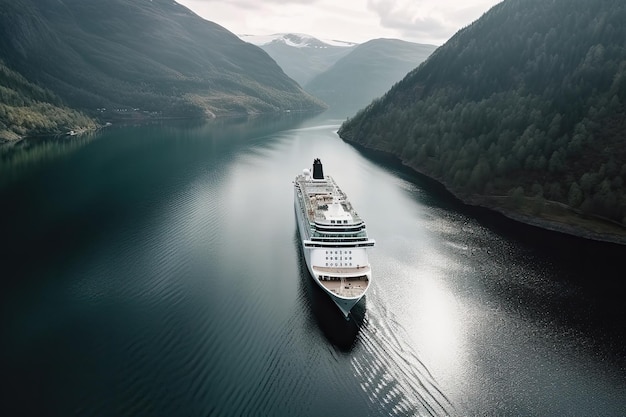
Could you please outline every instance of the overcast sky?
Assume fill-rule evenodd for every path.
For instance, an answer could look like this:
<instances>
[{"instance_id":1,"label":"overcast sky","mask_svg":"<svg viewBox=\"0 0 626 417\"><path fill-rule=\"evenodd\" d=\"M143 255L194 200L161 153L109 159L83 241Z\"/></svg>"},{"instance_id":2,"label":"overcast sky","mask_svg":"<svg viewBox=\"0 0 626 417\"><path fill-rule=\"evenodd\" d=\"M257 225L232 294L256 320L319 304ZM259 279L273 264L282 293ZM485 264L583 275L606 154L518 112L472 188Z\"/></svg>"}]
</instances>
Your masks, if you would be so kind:
<instances>
[{"instance_id":1,"label":"overcast sky","mask_svg":"<svg viewBox=\"0 0 626 417\"><path fill-rule=\"evenodd\" d=\"M419 43L443 44L460 29L468 25L502 0L176 0L204 18L219 24L235 34L264 35L289 32L306 34L322 39L331 39L361 43L374 38L396 38Z\"/></svg>"}]
</instances>

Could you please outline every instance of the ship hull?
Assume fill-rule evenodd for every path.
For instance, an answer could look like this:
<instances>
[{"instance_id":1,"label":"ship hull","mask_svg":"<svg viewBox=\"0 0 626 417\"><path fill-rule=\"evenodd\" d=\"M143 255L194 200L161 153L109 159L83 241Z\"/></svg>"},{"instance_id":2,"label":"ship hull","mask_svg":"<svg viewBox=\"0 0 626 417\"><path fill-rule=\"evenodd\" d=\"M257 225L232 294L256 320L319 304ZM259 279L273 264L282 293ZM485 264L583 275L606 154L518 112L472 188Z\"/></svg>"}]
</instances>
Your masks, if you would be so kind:
<instances>
[{"instance_id":1,"label":"ship hull","mask_svg":"<svg viewBox=\"0 0 626 417\"><path fill-rule=\"evenodd\" d=\"M305 215L297 191L294 191L294 207L297 221L301 247L309 273L315 284L325 292L340 310L346 319L349 318L350 310L365 296L371 280L371 272L369 264L362 266L348 268L326 267L327 263L323 263L319 260L323 258L328 259L328 253L341 254L348 253L357 255L357 251L363 252L360 256L365 256L365 247L357 247L350 245L315 245L310 239L311 226ZM359 293L350 297L350 293Z\"/></svg>"}]
</instances>

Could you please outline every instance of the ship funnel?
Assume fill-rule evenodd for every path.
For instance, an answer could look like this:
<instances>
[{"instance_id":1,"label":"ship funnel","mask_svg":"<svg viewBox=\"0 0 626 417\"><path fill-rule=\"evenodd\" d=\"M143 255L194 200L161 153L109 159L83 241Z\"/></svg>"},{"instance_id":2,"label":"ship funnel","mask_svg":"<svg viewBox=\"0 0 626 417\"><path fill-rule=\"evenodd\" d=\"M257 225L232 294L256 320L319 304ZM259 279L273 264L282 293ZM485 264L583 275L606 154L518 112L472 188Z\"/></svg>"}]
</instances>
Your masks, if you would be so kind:
<instances>
[{"instance_id":1,"label":"ship funnel","mask_svg":"<svg viewBox=\"0 0 626 417\"><path fill-rule=\"evenodd\" d=\"M313 163L313 179L324 179L323 169L322 164L319 158L316 158Z\"/></svg>"}]
</instances>

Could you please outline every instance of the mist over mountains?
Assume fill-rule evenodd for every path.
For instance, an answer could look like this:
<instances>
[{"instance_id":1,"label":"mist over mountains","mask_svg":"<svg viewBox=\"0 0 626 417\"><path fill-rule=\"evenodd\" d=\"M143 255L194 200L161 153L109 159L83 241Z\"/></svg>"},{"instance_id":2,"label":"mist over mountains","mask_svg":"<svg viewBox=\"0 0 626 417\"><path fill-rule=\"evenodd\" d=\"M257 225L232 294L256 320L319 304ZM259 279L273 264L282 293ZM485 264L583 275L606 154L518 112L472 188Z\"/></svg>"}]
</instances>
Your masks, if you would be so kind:
<instances>
[{"instance_id":1,"label":"mist over mountains","mask_svg":"<svg viewBox=\"0 0 626 417\"><path fill-rule=\"evenodd\" d=\"M354 47L351 52L340 59L329 69L317 75L304 86L307 91L324 101L334 113L350 116L366 106L376 98L381 96L411 71L416 68L430 56L437 47L433 45L420 44L394 39L375 39Z\"/></svg>"},{"instance_id":2,"label":"mist over mountains","mask_svg":"<svg viewBox=\"0 0 626 417\"><path fill-rule=\"evenodd\" d=\"M332 106L334 113L351 114L387 90L405 74L423 61L436 47L393 40L374 40L361 45L337 40L320 40L304 34L290 33L261 37L244 35L238 37L217 24L203 19L182 5L169 0L136 1L125 0L0 0L0 137L7 139L93 128L98 121L182 117L218 117L226 115L294 111L317 112Z\"/></svg>"},{"instance_id":3,"label":"mist over mountains","mask_svg":"<svg viewBox=\"0 0 626 417\"><path fill-rule=\"evenodd\" d=\"M266 51L291 78L298 82L301 86L305 86L308 82L334 65L338 60L352 52L358 44L348 42L321 40L306 34L282 33L266 36L240 35L241 39L254 44Z\"/></svg>"},{"instance_id":4,"label":"mist over mountains","mask_svg":"<svg viewBox=\"0 0 626 417\"><path fill-rule=\"evenodd\" d=\"M265 36L243 35L242 39L260 46L281 66L287 75L300 83L306 90L326 103L334 114L351 115L387 91L410 71L418 67L438 46L421 44L394 39L376 39L360 44L331 40L321 40L309 35L288 33Z\"/></svg>"}]
</instances>

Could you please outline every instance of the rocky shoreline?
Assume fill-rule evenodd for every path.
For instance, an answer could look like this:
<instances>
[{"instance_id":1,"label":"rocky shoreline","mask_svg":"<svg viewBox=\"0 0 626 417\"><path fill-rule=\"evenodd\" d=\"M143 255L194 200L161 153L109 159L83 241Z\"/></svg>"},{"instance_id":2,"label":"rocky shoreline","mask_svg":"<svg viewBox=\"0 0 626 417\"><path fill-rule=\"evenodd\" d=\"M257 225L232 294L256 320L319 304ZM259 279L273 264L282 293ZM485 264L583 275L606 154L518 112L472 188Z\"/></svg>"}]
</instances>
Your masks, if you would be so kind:
<instances>
[{"instance_id":1,"label":"rocky shoreline","mask_svg":"<svg viewBox=\"0 0 626 417\"><path fill-rule=\"evenodd\" d=\"M521 214L511 210L504 209L500 207L478 205L478 207L497 212L510 219L521 223L551 231L578 237L580 238L615 244L626 245L626 229L623 230L623 234L613 233L601 233L590 230L586 228L569 224L547 220L540 217L532 216ZM464 204L473 205L470 202Z\"/></svg>"}]
</instances>

